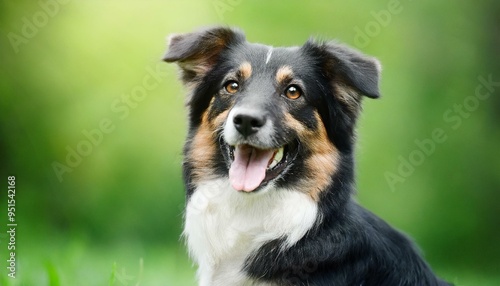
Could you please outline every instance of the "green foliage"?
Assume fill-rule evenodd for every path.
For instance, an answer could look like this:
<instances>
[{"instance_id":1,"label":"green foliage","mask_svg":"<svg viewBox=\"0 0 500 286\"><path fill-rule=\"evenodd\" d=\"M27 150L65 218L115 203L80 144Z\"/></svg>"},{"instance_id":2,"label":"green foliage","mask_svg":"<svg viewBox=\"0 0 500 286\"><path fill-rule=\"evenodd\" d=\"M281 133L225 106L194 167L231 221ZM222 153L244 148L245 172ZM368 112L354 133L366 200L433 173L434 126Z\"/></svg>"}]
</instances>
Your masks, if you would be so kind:
<instances>
[{"instance_id":1,"label":"green foliage","mask_svg":"<svg viewBox=\"0 0 500 286\"><path fill-rule=\"evenodd\" d=\"M51 261L47 261L45 267L46 272L48 276L48 281L50 286L60 286L61 284L57 268Z\"/></svg>"},{"instance_id":2,"label":"green foliage","mask_svg":"<svg viewBox=\"0 0 500 286\"><path fill-rule=\"evenodd\" d=\"M116 263L117 262L113 263L112 271L110 279L109 286L114 286L116 281Z\"/></svg>"},{"instance_id":3,"label":"green foliage","mask_svg":"<svg viewBox=\"0 0 500 286\"><path fill-rule=\"evenodd\" d=\"M380 59L384 68L381 82L382 100L366 100L359 124L358 165L358 198L361 203L414 238L438 273L459 285L495 285L499 284L500 230L499 226L500 164L496 150L500 142L499 118L500 62L498 51L499 4L493 1L457 2L393 1L266 1L126 1L77 1L43 0L23 3L4 1L0 6L0 19L2 67L0 71L0 172L6 185L6 176L16 175L18 279L11 279L5 276L6 261L0 262L0 285L124 285L121 279L131 285L194 285L194 273L180 239L184 196L181 174L181 151L186 131L183 89L178 81L175 67L161 62L168 34L191 31L201 26L220 24L241 27L250 41L275 45L300 45L313 35L321 39L337 39ZM0 257L7 257L5 229L7 209L4 192L0 194Z\"/></svg>"}]
</instances>

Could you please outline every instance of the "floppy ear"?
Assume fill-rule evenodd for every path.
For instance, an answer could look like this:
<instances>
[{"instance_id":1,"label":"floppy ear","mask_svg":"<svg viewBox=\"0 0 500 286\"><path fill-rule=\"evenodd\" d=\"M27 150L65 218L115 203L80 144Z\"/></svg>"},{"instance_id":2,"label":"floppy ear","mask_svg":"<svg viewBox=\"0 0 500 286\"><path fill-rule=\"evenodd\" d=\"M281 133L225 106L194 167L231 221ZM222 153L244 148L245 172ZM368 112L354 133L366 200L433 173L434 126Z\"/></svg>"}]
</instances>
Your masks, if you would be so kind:
<instances>
[{"instance_id":1,"label":"floppy ear","mask_svg":"<svg viewBox=\"0 0 500 286\"><path fill-rule=\"evenodd\" d=\"M373 57L369 57L347 46L335 43L325 43L322 47L327 54L329 65L327 67L334 75L338 85L344 85L354 89L361 95L364 95L371 98L380 98L379 87L379 81L381 69L381 65L379 61Z\"/></svg>"},{"instance_id":2,"label":"floppy ear","mask_svg":"<svg viewBox=\"0 0 500 286\"><path fill-rule=\"evenodd\" d=\"M182 34L174 34L169 37L168 51L162 59L167 62L177 62L181 70L182 74L181 78L185 84L196 82L205 76L213 67L217 61L219 54L228 47L245 41L245 36L240 32L227 28L219 27L204 30L192 33Z\"/></svg>"},{"instance_id":3,"label":"floppy ear","mask_svg":"<svg viewBox=\"0 0 500 286\"><path fill-rule=\"evenodd\" d=\"M302 48L303 51L311 55L316 59L316 63L321 69L324 75L329 79L335 98L344 105L349 113L356 117L360 111L362 95L372 98L376 98L380 97L379 88L379 80L381 68L380 63L375 58L369 57L347 46L341 44L330 42L322 42L318 43L313 40L309 40Z\"/></svg>"}]
</instances>

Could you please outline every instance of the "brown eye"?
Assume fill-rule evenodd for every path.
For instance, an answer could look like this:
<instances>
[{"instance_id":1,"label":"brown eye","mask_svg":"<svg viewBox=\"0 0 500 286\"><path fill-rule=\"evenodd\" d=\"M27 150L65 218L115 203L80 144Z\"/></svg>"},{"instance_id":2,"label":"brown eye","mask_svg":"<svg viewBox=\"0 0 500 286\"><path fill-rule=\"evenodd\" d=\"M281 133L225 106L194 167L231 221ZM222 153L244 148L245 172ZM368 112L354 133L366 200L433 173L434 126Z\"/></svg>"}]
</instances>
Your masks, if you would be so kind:
<instances>
[{"instance_id":1,"label":"brown eye","mask_svg":"<svg viewBox=\"0 0 500 286\"><path fill-rule=\"evenodd\" d=\"M285 96L290 99L294 100L299 98L302 94L302 92L300 88L298 86L294 85L290 85L286 90L285 92Z\"/></svg>"},{"instance_id":2,"label":"brown eye","mask_svg":"<svg viewBox=\"0 0 500 286\"><path fill-rule=\"evenodd\" d=\"M231 94L232 94L236 93L239 89L239 83L233 80L229 80L231 81L226 82L224 86L226 91Z\"/></svg>"}]
</instances>

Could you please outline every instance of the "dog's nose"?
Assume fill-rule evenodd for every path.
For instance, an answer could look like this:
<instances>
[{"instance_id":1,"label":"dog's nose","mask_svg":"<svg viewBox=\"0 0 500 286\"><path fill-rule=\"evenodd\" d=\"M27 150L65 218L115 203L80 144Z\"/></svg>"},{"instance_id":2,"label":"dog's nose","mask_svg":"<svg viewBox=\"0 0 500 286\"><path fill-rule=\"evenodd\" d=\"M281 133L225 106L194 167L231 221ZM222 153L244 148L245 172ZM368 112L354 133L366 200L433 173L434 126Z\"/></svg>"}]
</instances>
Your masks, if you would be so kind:
<instances>
[{"instance_id":1,"label":"dog's nose","mask_svg":"<svg viewBox=\"0 0 500 286\"><path fill-rule=\"evenodd\" d=\"M254 115L242 114L238 114L234 116L233 121L235 128L237 129L239 133L245 137L249 136L256 133L261 127L265 125L266 121L266 117L262 115L263 116Z\"/></svg>"}]
</instances>

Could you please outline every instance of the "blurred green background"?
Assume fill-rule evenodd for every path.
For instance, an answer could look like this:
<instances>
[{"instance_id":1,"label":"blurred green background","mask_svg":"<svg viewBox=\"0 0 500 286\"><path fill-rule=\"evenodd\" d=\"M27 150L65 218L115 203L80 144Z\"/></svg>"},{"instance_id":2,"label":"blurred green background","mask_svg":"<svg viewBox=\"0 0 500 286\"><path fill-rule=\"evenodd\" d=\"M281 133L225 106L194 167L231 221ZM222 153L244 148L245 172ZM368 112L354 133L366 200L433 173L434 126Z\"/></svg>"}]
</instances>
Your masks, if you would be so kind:
<instances>
[{"instance_id":1,"label":"blurred green background","mask_svg":"<svg viewBox=\"0 0 500 286\"><path fill-rule=\"evenodd\" d=\"M414 238L437 273L457 285L500 285L500 161L498 149L500 145L500 55L500 1L261 1L239 0L189 1L101 1L41 0L20 2L4 1L0 3L1 54L0 101L0 186L0 285L195 285L193 268L180 239L184 198L181 176L181 151L186 131L183 88L177 80L177 67L160 62L168 34L191 31L202 26L220 24L241 27L250 41L280 46L302 45L311 35L321 39L337 39L380 59L383 65L380 100L364 100L364 112L359 122L358 159L358 200L365 206ZM17 271L15 280L7 277L7 175L16 175L16 247Z\"/></svg>"}]
</instances>

